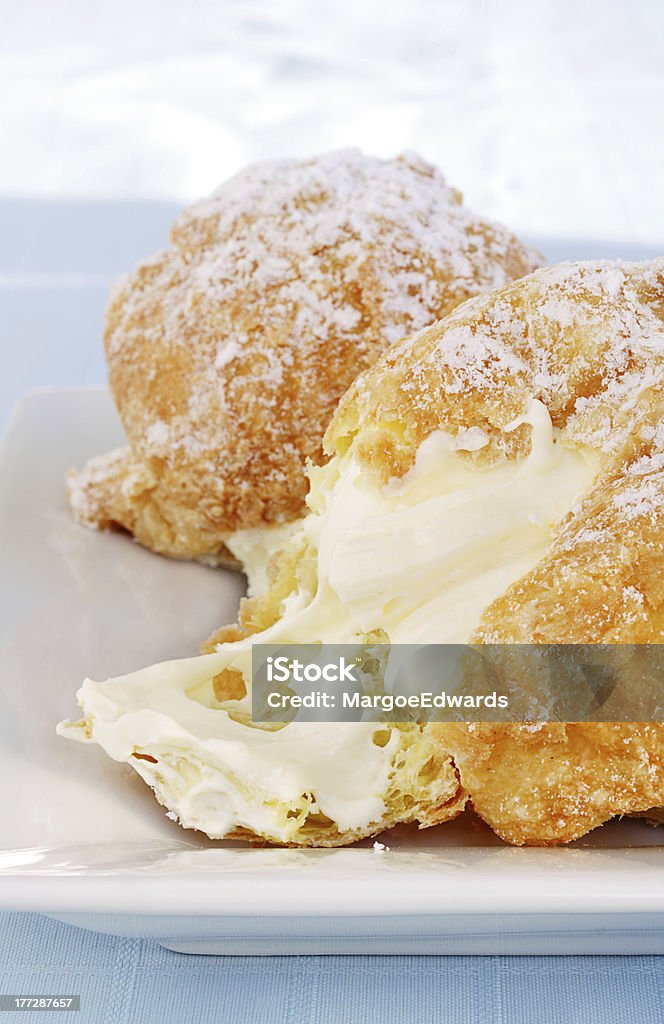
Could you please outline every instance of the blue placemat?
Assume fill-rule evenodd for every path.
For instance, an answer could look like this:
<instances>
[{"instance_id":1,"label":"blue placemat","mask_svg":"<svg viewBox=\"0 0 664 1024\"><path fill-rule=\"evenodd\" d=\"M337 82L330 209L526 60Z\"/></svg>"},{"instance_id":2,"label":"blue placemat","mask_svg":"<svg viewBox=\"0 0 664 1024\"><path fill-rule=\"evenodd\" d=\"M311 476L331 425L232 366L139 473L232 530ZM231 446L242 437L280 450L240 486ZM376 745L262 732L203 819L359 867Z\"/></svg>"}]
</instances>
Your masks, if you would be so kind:
<instances>
[{"instance_id":1,"label":"blue placemat","mask_svg":"<svg viewBox=\"0 0 664 1024\"><path fill-rule=\"evenodd\" d=\"M81 1012L30 1012L24 1016L0 1012L1 1020L54 1024L71 1020L75 1024L252 1024L372 1024L606 1024L660 1024L664 1019L664 957L408 957L191 957L164 950L154 942L109 937L66 926L37 915L0 914L0 994L81 994Z\"/></svg>"}]
</instances>

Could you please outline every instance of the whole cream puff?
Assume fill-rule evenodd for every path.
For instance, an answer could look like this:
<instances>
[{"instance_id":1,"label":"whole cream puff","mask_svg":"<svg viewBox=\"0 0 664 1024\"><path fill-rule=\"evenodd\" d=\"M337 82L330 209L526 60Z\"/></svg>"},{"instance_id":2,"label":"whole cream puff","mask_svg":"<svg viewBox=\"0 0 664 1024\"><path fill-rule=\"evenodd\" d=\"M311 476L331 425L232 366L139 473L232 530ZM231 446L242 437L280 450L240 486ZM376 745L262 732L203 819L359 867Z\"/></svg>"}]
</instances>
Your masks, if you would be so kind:
<instances>
[{"instance_id":1,"label":"whole cream puff","mask_svg":"<svg viewBox=\"0 0 664 1024\"><path fill-rule=\"evenodd\" d=\"M171 247L147 260L114 287L106 317L104 339L111 388L129 445L91 460L81 472L69 475L69 496L76 517L87 526L127 529L144 546L174 557L249 563L259 575L262 549L279 545L305 509L307 461L322 462L322 436L340 396L360 372L367 370L392 343L446 314L465 299L528 273L539 264L539 256L506 229L470 212L437 170L412 153L383 161L350 149L310 159L263 163L245 169L208 198L183 211L172 228Z\"/></svg>"}]
</instances>

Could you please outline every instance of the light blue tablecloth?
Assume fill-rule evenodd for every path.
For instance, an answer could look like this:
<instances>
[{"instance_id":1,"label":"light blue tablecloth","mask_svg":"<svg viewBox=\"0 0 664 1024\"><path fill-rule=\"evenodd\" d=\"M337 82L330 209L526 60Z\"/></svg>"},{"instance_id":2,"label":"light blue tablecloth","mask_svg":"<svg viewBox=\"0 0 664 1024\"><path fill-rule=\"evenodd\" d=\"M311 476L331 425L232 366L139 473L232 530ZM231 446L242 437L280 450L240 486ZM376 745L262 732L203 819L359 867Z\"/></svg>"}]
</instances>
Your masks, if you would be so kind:
<instances>
[{"instance_id":1,"label":"light blue tablecloth","mask_svg":"<svg viewBox=\"0 0 664 1024\"><path fill-rule=\"evenodd\" d=\"M34 1012L26 1018L34 1024L67 1019L83 1024L195 1024L199 1022L318 1024L401 1024L458 1024L614 1024L660 1024L664 1019L664 963L655 957L508 958L504 957L353 957L227 958L187 957L167 951L148 941L117 939L82 931L34 915L0 914L0 994L81 993L82 1012L57 1015ZM173 209L166 205L14 202L0 201L0 428L4 427L12 402L28 389L45 384L102 384L105 377L99 329L108 283L142 255L163 244ZM0 1013L1 1019L16 1020L14 1015Z\"/></svg>"},{"instance_id":2,"label":"light blue tablecloth","mask_svg":"<svg viewBox=\"0 0 664 1024\"><path fill-rule=\"evenodd\" d=\"M606 1024L660 1024L664 1018L664 965L659 957L300 957L192 957L166 951L154 943L93 934L34 915L0 914L0 993L44 993L81 994L81 1013L29 1013L30 1024L70 1020L77 1024L257 1024L373 1024ZM0 1019L17 1020L14 1015L0 1014Z\"/></svg>"}]
</instances>

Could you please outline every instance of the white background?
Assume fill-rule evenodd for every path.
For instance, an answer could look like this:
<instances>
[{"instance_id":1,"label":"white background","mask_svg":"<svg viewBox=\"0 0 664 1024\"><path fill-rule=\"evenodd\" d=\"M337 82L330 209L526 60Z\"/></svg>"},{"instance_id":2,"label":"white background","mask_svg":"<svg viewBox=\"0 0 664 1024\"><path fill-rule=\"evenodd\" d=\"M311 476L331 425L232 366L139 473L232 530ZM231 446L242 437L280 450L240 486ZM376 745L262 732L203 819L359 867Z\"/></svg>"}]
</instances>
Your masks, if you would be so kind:
<instances>
[{"instance_id":1,"label":"white background","mask_svg":"<svg viewBox=\"0 0 664 1024\"><path fill-rule=\"evenodd\" d=\"M354 143L382 156L410 146L436 162L477 209L531 235L664 242L664 2L657 0L270 0L0 0L0 196L197 198L248 161L274 155L302 154Z\"/></svg>"},{"instance_id":2,"label":"white background","mask_svg":"<svg viewBox=\"0 0 664 1024\"><path fill-rule=\"evenodd\" d=\"M36 385L104 384L101 324L109 283L162 244L179 205L205 193L250 160L315 152L351 144L383 156L411 147L437 163L477 211L500 220L541 246L548 258L645 257L664 251L664 0L244 0L0 0L0 429L15 399Z\"/></svg>"}]
</instances>

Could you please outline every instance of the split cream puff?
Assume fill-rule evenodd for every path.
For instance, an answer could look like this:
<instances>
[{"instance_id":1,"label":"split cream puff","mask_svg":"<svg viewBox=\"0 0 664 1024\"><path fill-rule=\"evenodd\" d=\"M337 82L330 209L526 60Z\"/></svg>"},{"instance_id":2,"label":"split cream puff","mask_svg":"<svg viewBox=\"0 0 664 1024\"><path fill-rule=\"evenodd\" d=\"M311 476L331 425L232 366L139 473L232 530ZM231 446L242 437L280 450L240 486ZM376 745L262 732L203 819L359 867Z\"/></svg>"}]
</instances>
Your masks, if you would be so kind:
<instances>
[{"instance_id":1,"label":"split cream puff","mask_svg":"<svg viewBox=\"0 0 664 1024\"><path fill-rule=\"evenodd\" d=\"M658 723L503 724L326 722L260 726L251 721L251 644L360 642L377 638L393 644L658 644L664 640L664 259L647 263L560 264L465 302L444 319L393 345L345 394L325 434L326 463L309 468L308 514L274 560L269 592L243 602L238 624L220 631L200 658L159 665L116 680L84 683L78 694L83 720L59 726L62 735L101 745L111 757L131 764L180 822L215 837L239 835L281 843L326 846L373 834L398 820L437 824L469 804L509 843L550 844L572 840L615 815L641 813L664 805L664 724Z\"/></svg>"}]
</instances>

